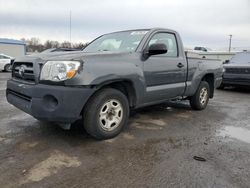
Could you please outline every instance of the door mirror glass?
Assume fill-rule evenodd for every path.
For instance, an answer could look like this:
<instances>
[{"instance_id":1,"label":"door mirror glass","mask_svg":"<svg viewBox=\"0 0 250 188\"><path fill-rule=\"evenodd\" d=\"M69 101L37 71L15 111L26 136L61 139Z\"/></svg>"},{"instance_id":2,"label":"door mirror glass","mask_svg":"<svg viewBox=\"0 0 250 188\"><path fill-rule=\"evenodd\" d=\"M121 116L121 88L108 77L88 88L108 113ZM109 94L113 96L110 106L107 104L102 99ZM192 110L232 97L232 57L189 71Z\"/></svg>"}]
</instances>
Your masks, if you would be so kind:
<instances>
[{"instance_id":1,"label":"door mirror glass","mask_svg":"<svg viewBox=\"0 0 250 188\"><path fill-rule=\"evenodd\" d=\"M163 54L167 53L168 50L166 45L163 43L157 43L150 45L148 51L148 55L156 55Z\"/></svg>"}]
</instances>

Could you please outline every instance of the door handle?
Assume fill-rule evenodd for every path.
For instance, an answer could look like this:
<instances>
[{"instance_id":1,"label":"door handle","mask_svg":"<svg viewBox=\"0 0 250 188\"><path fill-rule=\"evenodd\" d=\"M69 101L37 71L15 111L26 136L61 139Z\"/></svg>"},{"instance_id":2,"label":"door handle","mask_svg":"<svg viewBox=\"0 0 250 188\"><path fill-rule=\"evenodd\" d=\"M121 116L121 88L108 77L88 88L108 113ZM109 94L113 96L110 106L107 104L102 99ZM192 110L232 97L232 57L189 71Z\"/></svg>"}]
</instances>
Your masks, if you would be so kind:
<instances>
[{"instance_id":1,"label":"door handle","mask_svg":"<svg viewBox=\"0 0 250 188\"><path fill-rule=\"evenodd\" d=\"M181 68L185 66L181 63L178 63L177 67Z\"/></svg>"}]
</instances>

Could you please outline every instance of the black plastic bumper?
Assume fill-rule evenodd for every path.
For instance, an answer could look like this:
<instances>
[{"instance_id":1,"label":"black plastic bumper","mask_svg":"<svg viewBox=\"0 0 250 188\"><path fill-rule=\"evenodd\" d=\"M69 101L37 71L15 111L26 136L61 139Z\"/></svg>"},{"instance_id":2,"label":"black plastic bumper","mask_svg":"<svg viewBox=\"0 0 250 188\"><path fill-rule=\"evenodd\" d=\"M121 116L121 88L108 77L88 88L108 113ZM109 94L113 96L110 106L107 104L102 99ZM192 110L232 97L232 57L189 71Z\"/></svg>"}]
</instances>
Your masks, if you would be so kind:
<instances>
[{"instance_id":1,"label":"black plastic bumper","mask_svg":"<svg viewBox=\"0 0 250 188\"><path fill-rule=\"evenodd\" d=\"M215 79L215 83L214 84L215 88L217 88L221 85L222 81L222 77L219 77Z\"/></svg>"},{"instance_id":2,"label":"black plastic bumper","mask_svg":"<svg viewBox=\"0 0 250 188\"><path fill-rule=\"evenodd\" d=\"M222 84L225 85L240 86L250 86L250 74L224 74Z\"/></svg>"},{"instance_id":3,"label":"black plastic bumper","mask_svg":"<svg viewBox=\"0 0 250 188\"><path fill-rule=\"evenodd\" d=\"M44 85L42 84L33 85L20 83L12 80L8 80L7 85L6 96L9 103L13 105L36 118L40 120L62 123L72 123L81 117L81 112L83 107L91 95L94 91L94 89L88 88L81 88L61 86Z\"/></svg>"}]
</instances>

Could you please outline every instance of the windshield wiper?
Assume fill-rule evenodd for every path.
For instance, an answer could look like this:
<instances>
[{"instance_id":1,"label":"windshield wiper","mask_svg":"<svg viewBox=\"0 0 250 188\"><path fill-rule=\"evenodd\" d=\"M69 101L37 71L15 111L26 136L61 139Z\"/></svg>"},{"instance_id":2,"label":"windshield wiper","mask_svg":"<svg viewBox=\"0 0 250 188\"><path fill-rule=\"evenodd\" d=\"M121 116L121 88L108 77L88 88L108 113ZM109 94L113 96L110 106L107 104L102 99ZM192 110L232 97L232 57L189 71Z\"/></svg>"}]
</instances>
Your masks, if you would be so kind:
<instances>
[{"instance_id":1,"label":"windshield wiper","mask_svg":"<svg viewBox=\"0 0 250 188\"><path fill-rule=\"evenodd\" d=\"M100 50L102 49L98 50L99 51L109 51L111 50L105 49Z\"/></svg>"}]
</instances>

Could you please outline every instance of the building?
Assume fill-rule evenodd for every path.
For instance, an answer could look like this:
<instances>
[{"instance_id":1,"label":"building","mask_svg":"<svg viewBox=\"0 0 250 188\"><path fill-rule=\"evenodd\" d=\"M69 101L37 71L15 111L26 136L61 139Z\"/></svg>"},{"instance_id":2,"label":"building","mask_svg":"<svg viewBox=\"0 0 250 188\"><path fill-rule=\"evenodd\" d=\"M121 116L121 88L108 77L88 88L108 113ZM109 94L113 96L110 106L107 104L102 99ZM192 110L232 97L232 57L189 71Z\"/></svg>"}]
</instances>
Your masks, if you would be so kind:
<instances>
[{"instance_id":1,"label":"building","mask_svg":"<svg viewBox=\"0 0 250 188\"><path fill-rule=\"evenodd\" d=\"M16 58L20 56L22 56L26 54L26 46L25 42L18 40L8 39L0 38L0 54L5 54L12 57Z\"/></svg>"}]
</instances>

